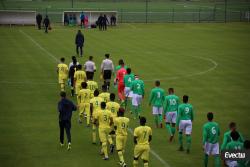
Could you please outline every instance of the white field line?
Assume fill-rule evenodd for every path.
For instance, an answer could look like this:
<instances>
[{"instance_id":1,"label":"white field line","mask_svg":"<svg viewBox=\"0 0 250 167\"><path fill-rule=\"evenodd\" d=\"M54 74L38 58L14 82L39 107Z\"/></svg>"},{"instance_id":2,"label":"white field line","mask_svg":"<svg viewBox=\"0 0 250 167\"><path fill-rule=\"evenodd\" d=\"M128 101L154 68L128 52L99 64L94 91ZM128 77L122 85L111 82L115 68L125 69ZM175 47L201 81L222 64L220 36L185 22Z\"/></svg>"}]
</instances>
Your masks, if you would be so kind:
<instances>
[{"instance_id":1,"label":"white field line","mask_svg":"<svg viewBox=\"0 0 250 167\"><path fill-rule=\"evenodd\" d=\"M37 42L29 35L23 31L21 30L19 30L20 32L21 33L34 43L35 45L43 51L57 63L59 63L59 60L51 53L43 47Z\"/></svg>"},{"instance_id":2,"label":"white field line","mask_svg":"<svg viewBox=\"0 0 250 167\"><path fill-rule=\"evenodd\" d=\"M164 78L164 77L152 79L146 80L143 81L147 82L154 81L158 79L162 81L163 80L174 80L182 78L186 78L200 75L203 75L207 73L212 71L217 68L218 64L217 62L210 58L206 58L198 56L188 56L191 57L196 58L206 61L210 62L212 65L213 66L208 69L203 71L202 71L189 74L185 75L178 76L174 77L168 77Z\"/></svg>"},{"instance_id":3,"label":"white field line","mask_svg":"<svg viewBox=\"0 0 250 167\"><path fill-rule=\"evenodd\" d=\"M170 165L164 160L152 149L150 149L150 153L159 161L162 163L163 167L170 167ZM133 130L130 128L128 130L133 136Z\"/></svg>"},{"instance_id":4,"label":"white field line","mask_svg":"<svg viewBox=\"0 0 250 167\"><path fill-rule=\"evenodd\" d=\"M138 28L134 25L129 23L124 23L134 29L136 29Z\"/></svg>"}]
</instances>

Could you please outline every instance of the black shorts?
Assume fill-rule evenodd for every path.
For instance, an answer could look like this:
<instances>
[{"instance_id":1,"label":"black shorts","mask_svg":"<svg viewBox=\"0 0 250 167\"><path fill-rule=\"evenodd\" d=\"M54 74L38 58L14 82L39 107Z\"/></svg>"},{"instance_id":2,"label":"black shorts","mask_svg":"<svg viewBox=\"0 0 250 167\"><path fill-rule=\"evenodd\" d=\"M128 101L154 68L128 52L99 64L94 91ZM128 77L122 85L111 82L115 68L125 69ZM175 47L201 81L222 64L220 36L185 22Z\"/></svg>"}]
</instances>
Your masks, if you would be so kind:
<instances>
[{"instance_id":1,"label":"black shorts","mask_svg":"<svg viewBox=\"0 0 250 167\"><path fill-rule=\"evenodd\" d=\"M109 79L110 81L112 72L111 70L104 70L103 75L103 79L105 80Z\"/></svg>"},{"instance_id":2,"label":"black shorts","mask_svg":"<svg viewBox=\"0 0 250 167\"><path fill-rule=\"evenodd\" d=\"M92 72L86 71L87 80L93 80L94 72Z\"/></svg>"},{"instance_id":3,"label":"black shorts","mask_svg":"<svg viewBox=\"0 0 250 167\"><path fill-rule=\"evenodd\" d=\"M70 82L72 88L74 85L74 77L70 77L71 84Z\"/></svg>"}]
</instances>

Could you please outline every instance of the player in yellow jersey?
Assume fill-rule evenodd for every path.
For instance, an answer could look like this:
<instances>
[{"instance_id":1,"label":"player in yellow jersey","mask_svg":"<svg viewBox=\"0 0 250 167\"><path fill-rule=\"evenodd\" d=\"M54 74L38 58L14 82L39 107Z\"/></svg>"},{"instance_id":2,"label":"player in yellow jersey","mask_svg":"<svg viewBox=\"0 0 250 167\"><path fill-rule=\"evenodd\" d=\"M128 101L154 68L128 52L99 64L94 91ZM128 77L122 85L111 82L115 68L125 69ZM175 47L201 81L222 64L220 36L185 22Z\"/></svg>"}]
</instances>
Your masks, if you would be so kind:
<instances>
[{"instance_id":1,"label":"player in yellow jersey","mask_svg":"<svg viewBox=\"0 0 250 167\"><path fill-rule=\"evenodd\" d=\"M127 140L127 131L129 122L129 118L124 117L124 112L126 111L122 108L120 108L118 114L118 118L117 116L114 120L114 126L116 134L116 150L117 150L120 162L119 163L121 167L126 167L126 164L123 157L123 153L124 153Z\"/></svg>"},{"instance_id":2,"label":"player in yellow jersey","mask_svg":"<svg viewBox=\"0 0 250 167\"><path fill-rule=\"evenodd\" d=\"M89 80L87 81L88 87L87 88L91 90L91 98L95 97L94 96L94 92L97 88L98 90L98 86L97 82L93 81L94 80Z\"/></svg>"},{"instance_id":3,"label":"player in yellow jersey","mask_svg":"<svg viewBox=\"0 0 250 167\"><path fill-rule=\"evenodd\" d=\"M134 134L134 141L135 145L134 152L134 157L133 166L136 167L138 166L138 160L141 156L142 161L143 159L144 167L148 167L149 154L150 148L149 144L152 139L152 129L148 126L144 125L146 124L146 118L144 117L140 117L140 126L136 128L135 127Z\"/></svg>"},{"instance_id":4,"label":"player in yellow jersey","mask_svg":"<svg viewBox=\"0 0 250 167\"><path fill-rule=\"evenodd\" d=\"M82 88L79 92L77 98L78 98L79 112L79 123L82 123L82 120L84 116L84 112L86 114L87 118L87 126L90 126L90 106L91 92L88 88L87 90L87 84L86 82L82 82L81 86Z\"/></svg>"},{"instance_id":5,"label":"player in yellow jersey","mask_svg":"<svg viewBox=\"0 0 250 167\"><path fill-rule=\"evenodd\" d=\"M60 85L61 89L61 91L65 91L65 85L67 80L68 72L69 71L68 66L63 62L65 62L65 58L61 58L60 61L62 61L58 64L57 69L58 77L58 81Z\"/></svg>"},{"instance_id":6,"label":"player in yellow jersey","mask_svg":"<svg viewBox=\"0 0 250 167\"><path fill-rule=\"evenodd\" d=\"M93 118L93 123L94 121L95 116L97 112L97 111L101 109L101 102L103 102L103 98L99 97L98 98L99 92L97 89L94 92L94 96L90 101L90 111L91 115L90 113L92 120ZM96 144L96 131L97 127L94 123L93 125L92 128L92 143L95 144Z\"/></svg>"},{"instance_id":7,"label":"player in yellow jersey","mask_svg":"<svg viewBox=\"0 0 250 167\"><path fill-rule=\"evenodd\" d=\"M111 111L107 110L106 108L106 104L105 102L101 102L101 110L98 110L96 113L94 123L95 124L99 123L99 135L102 145L102 150L104 153L104 160L108 160L109 159L108 155L107 144L107 139L108 135L110 132L110 127L113 123L112 115ZM113 143L110 143L110 145L113 145Z\"/></svg>"},{"instance_id":8,"label":"player in yellow jersey","mask_svg":"<svg viewBox=\"0 0 250 167\"><path fill-rule=\"evenodd\" d=\"M81 84L82 82L86 82L87 80L85 71L82 70L82 65L78 65L77 67L77 71L74 73L74 77L75 85L74 83L75 89L75 94L77 95L79 92L81 88Z\"/></svg>"},{"instance_id":9,"label":"player in yellow jersey","mask_svg":"<svg viewBox=\"0 0 250 167\"><path fill-rule=\"evenodd\" d=\"M102 93L98 95L100 96L98 97L102 97L104 101L105 103L106 101L106 103L110 101L110 94L111 93L107 92L107 87L108 86L104 85L102 87Z\"/></svg>"}]
</instances>

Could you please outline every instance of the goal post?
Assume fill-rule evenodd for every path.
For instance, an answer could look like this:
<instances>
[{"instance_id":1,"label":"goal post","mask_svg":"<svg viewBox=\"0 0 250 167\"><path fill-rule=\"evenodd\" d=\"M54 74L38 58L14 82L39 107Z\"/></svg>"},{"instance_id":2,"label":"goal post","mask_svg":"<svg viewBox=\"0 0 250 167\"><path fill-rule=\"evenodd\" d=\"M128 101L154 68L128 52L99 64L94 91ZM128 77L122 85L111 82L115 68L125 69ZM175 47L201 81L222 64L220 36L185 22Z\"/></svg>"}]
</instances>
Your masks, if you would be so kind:
<instances>
[{"instance_id":1,"label":"goal post","mask_svg":"<svg viewBox=\"0 0 250 167\"><path fill-rule=\"evenodd\" d=\"M118 21L118 13L117 11L64 11L62 15L62 24L64 24L64 19L65 17L63 16L67 15L68 17L72 16L73 18L75 15L76 20L76 24L79 25L81 24L80 15L83 12L84 14L84 15L88 17L88 24L90 25L95 24L98 19L98 18L101 14L104 15L104 14L106 15L109 22L110 24L110 19L113 14L116 18L116 24Z\"/></svg>"},{"instance_id":2,"label":"goal post","mask_svg":"<svg viewBox=\"0 0 250 167\"><path fill-rule=\"evenodd\" d=\"M0 24L4 25L36 25L36 11L30 11L12 10L0 10Z\"/></svg>"}]
</instances>

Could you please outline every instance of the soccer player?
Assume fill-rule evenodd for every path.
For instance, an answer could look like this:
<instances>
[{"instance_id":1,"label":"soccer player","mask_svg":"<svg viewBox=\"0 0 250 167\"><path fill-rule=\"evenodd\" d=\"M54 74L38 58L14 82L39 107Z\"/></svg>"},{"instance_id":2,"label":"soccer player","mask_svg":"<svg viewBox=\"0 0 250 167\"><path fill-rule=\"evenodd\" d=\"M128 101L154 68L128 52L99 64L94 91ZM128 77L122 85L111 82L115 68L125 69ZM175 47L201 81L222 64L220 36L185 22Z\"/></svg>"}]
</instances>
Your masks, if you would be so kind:
<instances>
[{"instance_id":1,"label":"soccer player","mask_svg":"<svg viewBox=\"0 0 250 167\"><path fill-rule=\"evenodd\" d=\"M161 88L160 87L160 81L156 80L158 81L155 81L155 89L154 87L151 91L149 103L149 106L153 105L152 114L153 112L155 123L157 128L158 128L160 124L161 129L162 127L162 122L163 106L165 98L165 91Z\"/></svg>"},{"instance_id":2,"label":"soccer player","mask_svg":"<svg viewBox=\"0 0 250 167\"><path fill-rule=\"evenodd\" d=\"M102 93L98 95L100 96L98 97L102 97L105 103L109 102L110 100L110 94L111 93L107 92L107 86L106 85L102 85Z\"/></svg>"},{"instance_id":3,"label":"soccer player","mask_svg":"<svg viewBox=\"0 0 250 167\"><path fill-rule=\"evenodd\" d=\"M215 165L216 167L220 167L220 163L219 148L219 143L220 129L218 123L214 122L213 119L213 114L212 112L208 112L207 115L208 122L203 125L203 141L202 139L204 154L205 152L204 159L204 166L207 167L208 165L208 157L209 155L213 155L215 158Z\"/></svg>"},{"instance_id":4,"label":"soccer player","mask_svg":"<svg viewBox=\"0 0 250 167\"><path fill-rule=\"evenodd\" d=\"M94 96L94 92L97 88L98 90L98 86L97 82L96 82L91 79L90 78L87 82L88 86L87 88L91 90L91 98L95 97Z\"/></svg>"},{"instance_id":5,"label":"soccer player","mask_svg":"<svg viewBox=\"0 0 250 167\"><path fill-rule=\"evenodd\" d=\"M152 129L148 126L146 126L146 118L144 117L140 117L140 126L136 128L135 127L134 134L134 142L135 146L134 151L134 157L133 166L136 167L138 166L138 161L140 157L143 161L144 165L144 167L148 167L149 154L150 148L149 143L151 142L152 138Z\"/></svg>"},{"instance_id":6,"label":"soccer player","mask_svg":"<svg viewBox=\"0 0 250 167\"><path fill-rule=\"evenodd\" d=\"M191 139L192 126L193 116L193 107L192 105L188 103L189 96L185 95L183 97L183 104L179 105L178 110L177 126L179 126L179 145L180 143L179 151L183 151L183 134L185 131L186 137L187 148L186 152L189 153L190 153Z\"/></svg>"},{"instance_id":7,"label":"soccer player","mask_svg":"<svg viewBox=\"0 0 250 167\"><path fill-rule=\"evenodd\" d=\"M221 150L224 150L229 142L233 141L232 140L231 135L230 137L231 132L236 131L237 127L236 129L236 123L234 122L230 122L229 125L229 131L225 132L223 138L223 142L221 148ZM244 141L244 139L242 135L241 134L240 132L239 135L240 133L239 141L243 143Z\"/></svg>"},{"instance_id":8,"label":"soccer player","mask_svg":"<svg viewBox=\"0 0 250 167\"><path fill-rule=\"evenodd\" d=\"M131 68L127 68L127 73L124 77L125 91L125 111L126 109L130 110L131 114L132 113L131 108L131 106L130 108L132 102L131 101L132 95L133 97L133 92L131 90L131 85L132 83L135 79L135 75L131 72Z\"/></svg>"},{"instance_id":9,"label":"soccer player","mask_svg":"<svg viewBox=\"0 0 250 167\"><path fill-rule=\"evenodd\" d=\"M143 81L139 79L139 76L135 76L135 80L132 82L131 87L131 91L133 91L132 104L132 111L134 115L134 119L138 119L136 118L140 117L141 107L142 99L144 96L144 83Z\"/></svg>"},{"instance_id":10,"label":"soccer player","mask_svg":"<svg viewBox=\"0 0 250 167\"><path fill-rule=\"evenodd\" d=\"M93 120L94 121L95 116L97 112L97 111L101 109L101 102L103 102L103 98L99 97L98 98L99 92L97 89L94 92L94 96L90 101L90 112L91 117ZM97 126L94 124L93 123L92 130L92 143L95 144L96 144L96 130Z\"/></svg>"},{"instance_id":11,"label":"soccer player","mask_svg":"<svg viewBox=\"0 0 250 167\"><path fill-rule=\"evenodd\" d=\"M82 65L78 65L77 68L77 70L74 75L74 79L75 83L74 81L75 89L75 94L77 95L81 88L81 84L82 82L86 82L87 81L86 74L82 69Z\"/></svg>"},{"instance_id":12,"label":"soccer player","mask_svg":"<svg viewBox=\"0 0 250 167\"><path fill-rule=\"evenodd\" d=\"M244 144L243 143L239 141L240 135L237 131L232 131L230 134L230 135L232 139L233 140L229 142L226 146L226 150L242 150L244 148ZM240 162L231 160L226 160L226 165L229 167L238 167Z\"/></svg>"},{"instance_id":13,"label":"soccer player","mask_svg":"<svg viewBox=\"0 0 250 167\"><path fill-rule=\"evenodd\" d=\"M124 67L125 63L124 65L124 61L123 63L122 61L121 68L117 71L116 80L118 83L118 93L119 99L123 102L125 98L124 95L124 91L125 87L124 82L124 76L125 76L127 72L125 68Z\"/></svg>"},{"instance_id":14,"label":"soccer player","mask_svg":"<svg viewBox=\"0 0 250 167\"><path fill-rule=\"evenodd\" d=\"M117 117L117 114L119 110L120 106L120 104L116 102L115 101L115 95L116 94L112 93L110 95L110 101L106 103L106 109L110 110L112 113L112 115L113 119Z\"/></svg>"},{"instance_id":15,"label":"soccer player","mask_svg":"<svg viewBox=\"0 0 250 167\"><path fill-rule=\"evenodd\" d=\"M128 135L127 131L129 123L129 118L124 117L124 112L126 111L122 108L119 108L118 117L114 119L114 127L116 135L116 147L118 155L120 161L119 163L121 167L126 167L126 164L124 160L123 153L124 153L127 140L127 135Z\"/></svg>"},{"instance_id":16,"label":"soccer player","mask_svg":"<svg viewBox=\"0 0 250 167\"><path fill-rule=\"evenodd\" d=\"M58 64L57 69L58 77L58 81L60 85L61 89L61 91L65 91L65 84L67 80L68 73L68 69L69 70L67 65L65 63L65 58L61 58L60 61L62 61Z\"/></svg>"},{"instance_id":17,"label":"soccer player","mask_svg":"<svg viewBox=\"0 0 250 167\"><path fill-rule=\"evenodd\" d=\"M91 90L87 89L87 84L86 82L82 82L81 87L82 85L82 89L80 90L77 99L78 97L79 113L79 123L82 123L82 120L84 116L85 113L87 117L87 125L89 128L90 124L90 104L91 94Z\"/></svg>"},{"instance_id":18,"label":"soccer player","mask_svg":"<svg viewBox=\"0 0 250 167\"><path fill-rule=\"evenodd\" d=\"M168 131L170 135L170 138L169 140L171 143L174 137L175 131L175 127L177 115L177 113L179 102L179 97L174 94L174 88L169 88L168 91L169 93L170 94L165 97L164 108L164 114L166 118L165 120L166 122L166 126L165 126Z\"/></svg>"},{"instance_id":19,"label":"soccer player","mask_svg":"<svg viewBox=\"0 0 250 167\"><path fill-rule=\"evenodd\" d=\"M103 78L104 82L104 86L105 84L108 88L106 89L109 89L110 85L111 76L113 71L114 71L114 67L113 63L111 59L109 59L110 55L111 54L105 54L105 58L102 62L101 67L101 71Z\"/></svg>"},{"instance_id":20,"label":"soccer player","mask_svg":"<svg viewBox=\"0 0 250 167\"><path fill-rule=\"evenodd\" d=\"M70 67L69 72L69 79L71 87L71 96L74 96L75 92L74 91L74 74L77 69L77 60L75 59L73 59L73 63Z\"/></svg>"},{"instance_id":21,"label":"soccer player","mask_svg":"<svg viewBox=\"0 0 250 167\"><path fill-rule=\"evenodd\" d=\"M109 135L110 131L110 127L113 123L112 114L110 110L104 109L106 108L106 104L105 102L101 102L101 110L98 110L96 113L95 119L94 120L94 124L97 124L98 121L99 125L99 135L102 145L102 150L104 153L104 160L108 160L109 159L107 147L107 136ZM114 143L110 143L111 146Z\"/></svg>"}]
</instances>

